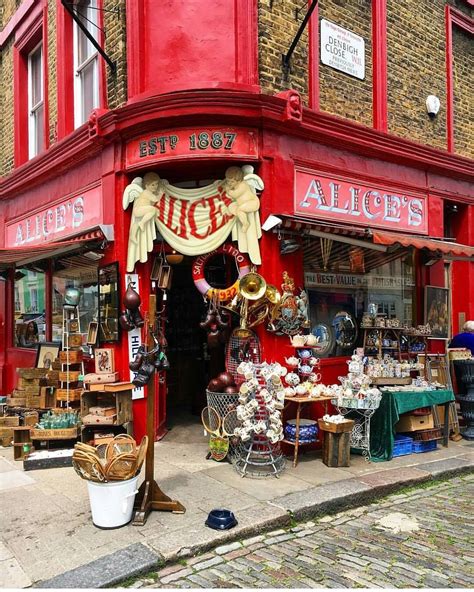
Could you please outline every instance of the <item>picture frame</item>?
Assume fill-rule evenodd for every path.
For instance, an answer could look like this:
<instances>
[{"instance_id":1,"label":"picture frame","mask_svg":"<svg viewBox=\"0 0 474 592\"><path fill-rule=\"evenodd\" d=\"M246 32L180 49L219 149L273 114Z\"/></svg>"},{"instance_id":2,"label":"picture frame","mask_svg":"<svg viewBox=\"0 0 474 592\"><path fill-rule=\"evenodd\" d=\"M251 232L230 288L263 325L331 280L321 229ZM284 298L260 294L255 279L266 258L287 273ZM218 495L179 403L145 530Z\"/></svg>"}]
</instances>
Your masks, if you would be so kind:
<instances>
[{"instance_id":1,"label":"picture frame","mask_svg":"<svg viewBox=\"0 0 474 592\"><path fill-rule=\"evenodd\" d=\"M89 345L94 345L97 343L98 329L98 322L96 321L91 321L89 324L86 344Z\"/></svg>"},{"instance_id":2,"label":"picture frame","mask_svg":"<svg viewBox=\"0 0 474 592\"><path fill-rule=\"evenodd\" d=\"M57 358L61 349L61 344L57 342L43 342L38 344L37 351L35 363L35 368L51 368L53 361Z\"/></svg>"},{"instance_id":3,"label":"picture frame","mask_svg":"<svg viewBox=\"0 0 474 592\"><path fill-rule=\"evenodd\" d=\"M450 337L450 307L449 288L433 286L425 286L424 299L424 324L430 323L431 329L430 339L443 339L448 340Z\"/></svg>"},{"instance_id":4,"label":"picture frame","mask_svg":"<svg viewBox=\"0 0 474 592\"><path fill-rule=\"evenodd\" d=\"M96 348L94 352L95 368L95 373L101 374L106 373L111 373L115 372L114 350L107 348Z\"/></svg>"},{"instance_id":5,"label":"picture frame","mask_svg":"<svg viewBox=\"0 0 474 592\"><path fill-rule=\"evenodd\" d=\"M119 341L120 337L118 318L120 310L119 289L119 270L118 263L115 262L106 266L99 268L98 273L99 299L98 331L96 341L103 343L110 343Z\"/></svg>"}]
</instances>

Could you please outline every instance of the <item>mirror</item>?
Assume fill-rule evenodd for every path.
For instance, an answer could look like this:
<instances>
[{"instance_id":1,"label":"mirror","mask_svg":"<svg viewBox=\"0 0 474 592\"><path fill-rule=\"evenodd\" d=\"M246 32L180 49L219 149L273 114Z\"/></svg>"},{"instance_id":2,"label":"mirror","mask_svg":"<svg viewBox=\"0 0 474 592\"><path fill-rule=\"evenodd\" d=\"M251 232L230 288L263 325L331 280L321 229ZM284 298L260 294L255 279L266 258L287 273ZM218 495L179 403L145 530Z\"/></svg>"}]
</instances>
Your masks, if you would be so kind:
<instances>
[{"instance_id":1,"label":"mirror","mask_svg":"<svg viewBox=\"0 0 474 592\"><path fill-rule=\"evenodd\" d=\"M119 300L118 263L114 263L98 269L99 301L99 342L113 342L119 340L119 327L118 323L119 311Z\"/></svg>"}]
</instances>

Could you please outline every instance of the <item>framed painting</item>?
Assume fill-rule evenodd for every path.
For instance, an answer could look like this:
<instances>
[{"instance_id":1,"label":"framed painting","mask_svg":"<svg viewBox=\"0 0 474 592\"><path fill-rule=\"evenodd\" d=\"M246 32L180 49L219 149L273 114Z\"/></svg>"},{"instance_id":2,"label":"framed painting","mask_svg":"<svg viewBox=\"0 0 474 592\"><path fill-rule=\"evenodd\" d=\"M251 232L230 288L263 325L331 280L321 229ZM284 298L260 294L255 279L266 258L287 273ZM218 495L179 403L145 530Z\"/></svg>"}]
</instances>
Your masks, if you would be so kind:
<instances>
[{"instance_id":1,"label":"framed painting","mask_svg":"<svg viewBox=\"0 0 474 592\"><path fill-rule=\"evenodd\" d=\"M38 344L37 353L35 364L35 368L51 368L53 361L59 356L59 352L61 348L61 344L54 342L46 342Z\"/></svg>"},{"instance_id":2,"label":"framed painting","mask_svg":"<svg viewBox=\"0 0 474 592\"><path fill-rule=\"evenodd\" d=\"M425 318L424 322L430 324L431 328L431 338L440 339L449 339L450 333L450 317L449 294L450 289L432 286L425 286L425 299L424 304Z\"/></svg>"}]
</instances>

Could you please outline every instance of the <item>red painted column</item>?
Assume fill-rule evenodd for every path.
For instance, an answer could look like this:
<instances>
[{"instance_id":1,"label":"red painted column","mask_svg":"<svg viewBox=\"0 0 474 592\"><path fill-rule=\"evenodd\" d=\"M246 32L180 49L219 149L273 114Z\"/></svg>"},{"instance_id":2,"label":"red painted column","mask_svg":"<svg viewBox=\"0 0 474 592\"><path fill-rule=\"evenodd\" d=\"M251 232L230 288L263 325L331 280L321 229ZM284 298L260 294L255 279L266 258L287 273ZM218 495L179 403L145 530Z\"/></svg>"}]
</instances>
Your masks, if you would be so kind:
<instances>
[{"instance_id":1,"label":"red painted column","mask_svg":"<svg viewBox=\"0 0 474 592\"><path fill-rule=\"evenodd\" d=\"M372 48L373 70L373 127L377 130L387 132L387 46L386 23L386 0L373 0L372 5Z\"/></svg>"}]
</instances>

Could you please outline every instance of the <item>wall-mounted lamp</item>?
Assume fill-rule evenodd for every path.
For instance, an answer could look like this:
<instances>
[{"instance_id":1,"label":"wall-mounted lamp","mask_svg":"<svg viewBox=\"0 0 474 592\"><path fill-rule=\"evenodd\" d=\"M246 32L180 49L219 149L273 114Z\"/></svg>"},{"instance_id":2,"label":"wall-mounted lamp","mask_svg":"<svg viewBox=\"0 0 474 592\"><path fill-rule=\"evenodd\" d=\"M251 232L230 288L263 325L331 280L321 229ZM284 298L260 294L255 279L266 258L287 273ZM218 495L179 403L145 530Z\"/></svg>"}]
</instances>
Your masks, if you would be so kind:
<instances>
[{"instance_id":1,"label":"wall-mounted lamp","mask_svg":"<svg viewBox=\"0 0 474 592\"><path fill-rule=\"evenodd\" d=\"M434 95L429 95L426 100L426 109L429 116L432 120L437 115L440 109L440 101L438 97Z\"/></svg>"},{"instance_id":2,"label":"wall-mounted lamp","mask_svg":"<svg viewBox=\"0 0 474 592\"><path fill-rule=\"evenodd\" d=\"M166 254L166 258L167 262L171 265L176 265L180 264L183 260L184 259L184 255L173 250L170 254Z\"/></svg>"},{"instance_id":3,"label":"wall-mounted lamp","mask_svg":"<svg viewBox=\"0 0 474 592\"><path fill-rule=\"evenodd\" d=\"M291 239L285 239L281 241L280 246L280 254L283 255L287 255L293 253L298 250L300 249L300 244L294 239L289 238Z\"/></svg>"}]
</instances>

